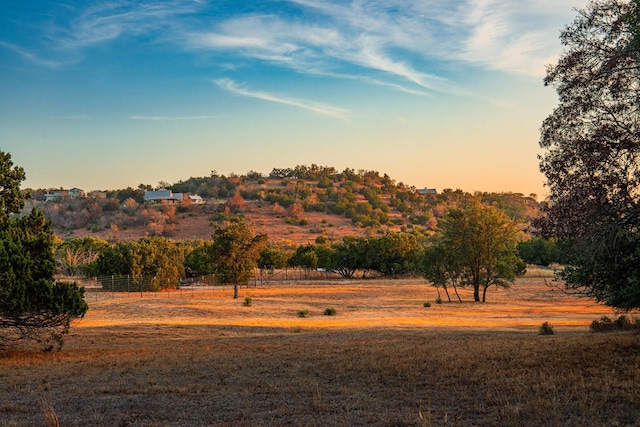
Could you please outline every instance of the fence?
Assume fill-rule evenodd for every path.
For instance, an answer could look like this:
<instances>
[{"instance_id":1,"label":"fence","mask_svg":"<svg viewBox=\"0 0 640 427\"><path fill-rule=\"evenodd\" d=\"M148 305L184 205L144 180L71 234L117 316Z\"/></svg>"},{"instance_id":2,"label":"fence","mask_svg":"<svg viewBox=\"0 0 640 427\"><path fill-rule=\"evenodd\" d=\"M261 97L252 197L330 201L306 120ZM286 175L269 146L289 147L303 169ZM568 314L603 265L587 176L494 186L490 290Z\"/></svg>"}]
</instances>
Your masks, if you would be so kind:
<instances>
[{"instance_id":1,"label":"fence","mask_svg":"<svg viewBox=\"0 0 640 427\"><path fill-rule=\"evenodd\" d=\"M179 283L161 285L153 277L144 277L136 280L130 275L114 275L110 276L95 277L89 278L60 276L58 280L75 282L85 288L85 298L89 301L95 301L106 298L112 298L117 295L122 296L143 298L160 296L167 297L187 298L204 297L214 293L232 289L232 285L224 285L217 282L215 276L211 275L181 279ZM250 287L293 284L305 282L332 281L343 280L338 273L321 270L296 269L269 270L255 269L252 277L245 286Z\"/></svg>"}]
</instances>

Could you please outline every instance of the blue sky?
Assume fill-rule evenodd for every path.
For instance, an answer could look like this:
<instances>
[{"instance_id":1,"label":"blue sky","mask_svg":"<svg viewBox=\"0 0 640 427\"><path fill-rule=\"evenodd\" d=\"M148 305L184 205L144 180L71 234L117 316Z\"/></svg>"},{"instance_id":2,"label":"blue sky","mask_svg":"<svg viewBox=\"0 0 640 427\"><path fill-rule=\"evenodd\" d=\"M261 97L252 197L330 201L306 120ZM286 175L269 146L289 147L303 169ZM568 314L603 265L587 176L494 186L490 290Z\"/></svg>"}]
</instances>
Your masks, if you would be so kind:
<instances>
[{"instance_id":1,"label":"blue sky","mask_svg":"<svg viewBox=\"0 0 640 427\"><path fill-rule=\"evenodd\" d=\"M554 89L543 87L544 66L555 62L562 48L557 36L588 0L351 0L269 0L65 1L2 1L0 17L0 144L27 173L26 187L79 187L87 190L120 188L209 175L213 169L220 173L270 172L272 168L315 164L346 168L376 170L415 187L458 188L468 191L509 191L545 195L544 178L538 171L538 129L557 102Z\"/></svg>"}]
</instances>

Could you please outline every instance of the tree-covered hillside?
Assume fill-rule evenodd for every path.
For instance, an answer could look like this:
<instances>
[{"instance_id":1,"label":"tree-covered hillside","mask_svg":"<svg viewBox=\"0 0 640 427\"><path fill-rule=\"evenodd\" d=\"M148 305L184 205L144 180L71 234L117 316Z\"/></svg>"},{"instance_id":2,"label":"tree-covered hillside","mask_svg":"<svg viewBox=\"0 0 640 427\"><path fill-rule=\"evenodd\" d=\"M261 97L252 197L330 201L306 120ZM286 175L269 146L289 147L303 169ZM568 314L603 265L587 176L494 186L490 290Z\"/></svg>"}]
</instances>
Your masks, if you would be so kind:
<instances>
[{"instance_id":1,"label":"tree-covered hillside","mask_svg":"<svg viewBox=\"0 0 640 427\"><path fill-rule=\"evenodd\" d=\"M425 235L433 233L438 227L439 220L452 208L456 208L475 200L494 206L525 227L538 212L538 204L534 195L528 196L512 193L467 193L460 190L422 191L375 171L346 169L340 172L333 167L312 165L299 165L293 168L273 169L267 176L252 170L243 175L219 175L214 171L207 177L194 177L172 184L161 182L156 188L165 187L173 192L201 196L206 204L194 204L187 198L175 203L144 203L144 192L155 187L141 184L137 187L88 194L85 198L67 198L54 202L44 202L45 190L33 190L33 194L53 223L57 234L62 237L93 235L103 238L122 240L158 235L177 239L210 238L215 224L230 214L241 214L254 225L259 232L269 235L272 241L282 240L297 244L325 240L339 239L346 235L370 236L390 231L408 231Z\"/></svg>"}]
</instances>

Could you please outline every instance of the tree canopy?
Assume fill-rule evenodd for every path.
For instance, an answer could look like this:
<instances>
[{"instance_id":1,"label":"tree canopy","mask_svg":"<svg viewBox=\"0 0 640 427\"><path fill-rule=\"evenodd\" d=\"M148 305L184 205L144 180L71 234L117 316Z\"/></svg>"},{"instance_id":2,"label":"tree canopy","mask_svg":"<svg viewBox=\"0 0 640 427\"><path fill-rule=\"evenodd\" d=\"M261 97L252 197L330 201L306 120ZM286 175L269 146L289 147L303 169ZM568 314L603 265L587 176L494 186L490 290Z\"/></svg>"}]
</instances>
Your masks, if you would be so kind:
<instances>
[{"instance_id":1,"label":"tree canopy","mask_svg":"<svg viewBox=\"0 0 640 427\"><path fill-rule=\"evenodd\" d=\"M33 339L40 342L44 342L47 349L53 348L53 343L62 346L62 335L67 333L72 320L83 317L89 307L83 299L84 289L72 283L62 282L56 283L54 277L56 266L53 247L54 239L51 222L46 220L42 212L34 209L29 214L22 217L16 216L24 205L24 196L20 190L20 183L25 177L22 168L14 167L9 153L0 152L0 336L0 346L24 339Z\"/></svg>"},{"instance_id":2,"label":"tree canopy","mask_svg":"<svg viewBox=\"0 0 640 427\"><path fill-rule=\"evenodd\" d=\"M515 280L516 274L524 270L524 264L518 254L517 247L518 240L515 224L506 214L492 206L484 206L477 202L462 209L451 210L442 220L441 228L442 234L441 247L431 255L440 265L440 269L445 268L447 273L445 276L439 268L425 272L425 277L455 284L453 280L459 277L463 285L471 285L474 289L474 301L480 301L480 290L482 290L482 302L485 302L487 289L492 286L508 287Z\"/></svg>"},{"instance_id":3,"label":"tree canopy","mask_svg":"<svg viewBox=\"0 0 640 427\"><path fill-rule=\"evenodd\" d=\"M560 34L565 50L556 64L548 68L545 84L554 86L559 96L559 104L542 125L540 144L545 151L541 159L540 169L547 177L550 202L542 217L534 223L543 236L560 238L568 265L561 274L568 288L585 294L611 306L623 309L640 308L640 237L637 230L640 225L640 113L640 73L639 26L640 2L624 0L592 1L579 12L575 21Z\"/></svg>"},{"instance_id":4,"label":"tree canopy","mask_svg":"<svg viewBox=\"0 0 640 427\"><path fill-rule=\"evenodd\" d=\"M252 226L240 219L236 219L225 226L216 229L213 234L213 241L210 247L213 265L217 280L221 283L232 283L234 287L234 298L238 297L238 285L247 283L257 265L261 252L266 247L267 236L263 234L256 235Z\"/></svg>"}]
</instances>

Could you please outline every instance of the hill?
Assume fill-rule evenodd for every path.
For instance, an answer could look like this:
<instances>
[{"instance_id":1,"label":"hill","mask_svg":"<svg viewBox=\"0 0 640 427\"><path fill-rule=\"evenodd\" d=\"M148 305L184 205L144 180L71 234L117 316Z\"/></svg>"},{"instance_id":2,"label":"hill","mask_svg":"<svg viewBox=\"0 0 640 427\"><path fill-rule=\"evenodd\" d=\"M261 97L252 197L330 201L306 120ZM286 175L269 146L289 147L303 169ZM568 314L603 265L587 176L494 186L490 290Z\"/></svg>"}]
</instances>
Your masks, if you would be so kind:
<instances>
[{"instance_id":1,"label":"hill","mask_svg":"<svg viewBox=\"0 0 640 427\"><path fill-rule=\"evenodd\" d=\"M216 223L233 214L242 215L254 225L257 231L268 235L273 244L286 247L323 240L339 239L346 235L369 236L390 231L410 231L420 234L431 234L437 229L438 221L449 209L457 207L475 198L502 209L514 220L526 224L539 212L535 195L527 196L515 193L471 193L448 189L438 192L433 189L420 190L374 171L346 169L340 173L331 167L312 165L281 169L273 169L268 176L252 171L244 175L219 175L214 172L208 177L194 177L172 184L165 183L165 187L173 192L201 196L204 203L193 203L187 196L178 201L149 204L144 199L145 191L152 190L152 186L144 185L118 190L91 193L85 197L63 197L57 201L45 202L45 190L33 190L34 198L27 207L39 206L53 222L56 233L60 238L92 236L113 240L129 240L151 235L161 235L180 240L209 239Z\"/></svg>"}]
</instances>

